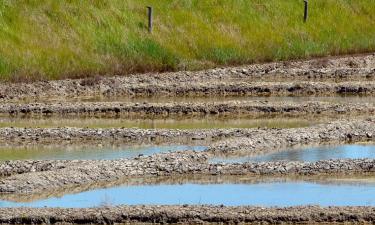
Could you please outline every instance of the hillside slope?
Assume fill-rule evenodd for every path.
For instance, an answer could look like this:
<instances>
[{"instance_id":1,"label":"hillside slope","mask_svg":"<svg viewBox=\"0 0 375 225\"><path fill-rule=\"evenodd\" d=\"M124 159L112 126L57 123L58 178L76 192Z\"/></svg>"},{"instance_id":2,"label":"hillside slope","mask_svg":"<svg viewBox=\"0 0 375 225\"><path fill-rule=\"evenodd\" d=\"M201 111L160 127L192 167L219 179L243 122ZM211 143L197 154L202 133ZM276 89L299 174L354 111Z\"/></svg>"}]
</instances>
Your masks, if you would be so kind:
<instances>
[{"instance_id":1,"label":"hillside slope","mask_svg":"<svg viewBox=\"0 0 375 225\"><path fill-rule=\"evenodd\" d=\"M65 0L61 1L51 0L2 0L0 4L0 75L3 80L50 79L90 76L97 74L125 74L133 72L198 69L221 65L227 65L318 56L323 55L375 51L375 5L373 0L311 0L308 23L303 23L303 0ZM147 31L146 6L153 6L155 12L154 31L151 35Z\"/></svg>"}]
</instances>

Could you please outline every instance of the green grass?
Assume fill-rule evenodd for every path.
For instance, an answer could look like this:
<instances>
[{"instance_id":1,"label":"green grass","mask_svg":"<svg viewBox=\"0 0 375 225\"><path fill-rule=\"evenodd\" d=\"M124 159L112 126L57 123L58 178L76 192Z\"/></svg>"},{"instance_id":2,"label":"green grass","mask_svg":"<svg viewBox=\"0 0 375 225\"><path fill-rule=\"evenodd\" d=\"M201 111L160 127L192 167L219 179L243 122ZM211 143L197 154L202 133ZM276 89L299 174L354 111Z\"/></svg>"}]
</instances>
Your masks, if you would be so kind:
<instances>
[{"instance_id":1,"label":"green grass","mask_svg":"<svg viewBox=\"0 0 375 225\"><path fill-rule=\"evenodd\" d=\"M201 69L221 65L231 65L276 60L280 60L373 51L375 50L375 7L374 0L310 0L310 11L308 23L303 23L303 0L297 0L1 0L0 5L0 74L2 80L60 79L70 77L83 77L101 74L106 75L125 74L134 72ZM147 31L146 5L153 5L155 13L154 32L150 35Z\"/></svg>"}]
</instances>

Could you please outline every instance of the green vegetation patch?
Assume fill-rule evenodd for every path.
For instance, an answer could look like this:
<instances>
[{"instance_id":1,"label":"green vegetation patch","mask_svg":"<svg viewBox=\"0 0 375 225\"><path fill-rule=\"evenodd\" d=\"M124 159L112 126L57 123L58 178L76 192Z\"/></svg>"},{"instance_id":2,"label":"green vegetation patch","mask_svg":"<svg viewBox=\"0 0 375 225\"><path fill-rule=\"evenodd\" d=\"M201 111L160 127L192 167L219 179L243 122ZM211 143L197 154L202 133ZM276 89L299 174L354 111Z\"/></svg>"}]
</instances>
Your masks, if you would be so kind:
<instances>
[{"instance_id":1,"label":"green vegetation patch","mask_svg":"<svg viewBox=\"0 0 375 225\"><path fill-rule=\"evenodd\" d=\"M67 0L62 1L50 0L2 0L0 4L0 75L3 80L45 79L56 79L103 75L126 74L135 72L158 71L170 71L184 69L200 69L220 65L228 65L277 60L282 60L334 54L342 54L375 51L375 5L373 0L310 0L308 23L303 23L303 0L282 1L278 0L125 0ZM150 34L147 28L146 6L154 6L154 32Z\"/></svg>"}]
</instances>

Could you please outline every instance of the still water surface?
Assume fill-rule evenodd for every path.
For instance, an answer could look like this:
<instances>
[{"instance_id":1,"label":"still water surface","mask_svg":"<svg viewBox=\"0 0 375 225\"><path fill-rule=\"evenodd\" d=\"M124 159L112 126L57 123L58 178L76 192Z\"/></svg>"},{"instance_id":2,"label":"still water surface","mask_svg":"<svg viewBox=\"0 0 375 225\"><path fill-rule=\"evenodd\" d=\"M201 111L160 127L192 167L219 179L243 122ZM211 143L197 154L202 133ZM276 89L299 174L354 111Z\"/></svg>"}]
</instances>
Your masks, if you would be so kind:
<instances>
[{"instance_id":1,"label":"still water surface","mask_svg":"<svg viewBox=\"0 0 375 225\"><path fill-rule=\"evenodd\" d=\"M223 204L229 206L251 205L258 206L288 206L305 205L309 204L327 206L375 206L375 182L365 183L321 183L306 181L277 181L275 182L252 183L246 184L196 184L192 183L176 184L149 185L129 186L126 185L103 189L92 190L76 194L68 194L61 197L56 197L24 203L25 202L0 201L0 207L69 207L73 208L123 205L152 204L172 205L179 204L209 204L218 205Z\"/></svg>"},{"instance_id":2,"label":"still water surface","mask_svg":"<svg viewBox=\"0 0 375 225\"><path fill-rule=\"evenodd\" d=\"M230 158L215 158L211 161L216 162L259 162L280 161L284 160L289 161L300 161L313 162L321 160L338 159L347 159L370 158L375 158L375 145L364 145L357 144L353 145L331 146L309 147L311 148L297 149L276 152L259 156Z\"/></svg>"},{"instance_id":3,"label":"still water surface","mask_svg":"<svg viewBox=\"0 0 375 225\"><path fill-rule=\"evenodd\" d=\"M45 160L49 159L54 160L109 160L123 158L132 158L141 154L148 155L173 151L178 151L191 150L202 151L207 148L203 146L187 145L150 145L128 146L82 146L78 145L68 146L49 146L35 145L37 146L23 147L0 147L0 161L11 160L24 160L28 159L37 160Z\"/></svg>"},{"instance_id":4,"label":"still water surface","mask_svg":"<svg viewBox=\"0 0 375 225\"><path fill-rule=\"evenodd\" d=\"M85 128L128 128L151 129L202 129L225 128L254 128L258 127L279 128L290 128L305 127L318 124L326 121L322 119L306 118L264 118L260 119L244 118L237 118L233 117L229 118L223 118L211 116L206 117L196 118L182 118L178 119L174 118L159 119L131 118L113 118L63 117L46 117L34 118L24 117L26 118L18 117L11 118L9 117L0 117L0 127L36 128L74 127Z\"/></svg>"}]
</instances>

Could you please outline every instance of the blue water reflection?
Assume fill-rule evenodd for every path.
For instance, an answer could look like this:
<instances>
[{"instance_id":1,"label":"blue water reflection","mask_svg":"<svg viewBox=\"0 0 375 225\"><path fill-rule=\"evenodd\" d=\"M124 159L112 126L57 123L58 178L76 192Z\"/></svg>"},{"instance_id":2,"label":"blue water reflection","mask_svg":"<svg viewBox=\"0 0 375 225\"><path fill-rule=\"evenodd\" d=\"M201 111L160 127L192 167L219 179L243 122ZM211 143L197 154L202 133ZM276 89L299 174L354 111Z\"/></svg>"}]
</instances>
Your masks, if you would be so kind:
<instances>
[{"instance_id":1,"label":"blue water reflection","mask_svg":"<svg viewBox=\"0 0 375 225\"><path fill-rule=\"evenodd\" d=\"M95 207L107 205L113 205L161 204L165 205L184 204L209 204L218 205L223 204L229 206L251 205L258 206L291 206L311 204L326 206L375 206L375 183L366 183L354 184L342 183L326 184L302 181L279 181L275 182L270 182L250 184L197 184L157 185L129 186L120 186L111 188L88 191L76 194L70 194L57 198L51 198L28 203L18 203L7 201L0 201L0 207L19 207L23 206L30 207L71 207L75 208L86 207Z\"/></svg>"},{"instance_id":2,"label":"blue water reflection","mask_svg":"<svg viewBox=\"0 0 375 225\"><path fill-rule=\"evenodd\" d=\"M312 147L308 148L283 151L276 152L259 156L231 158L216 158L212 160L215 162L256 162L279 161L283 160L292 161L300 161L313 162L321 160L338 159L347 159L370 158L375 158L375 145L343 145L341 146L328 146Z\"/></svg>"}]
</instances>

